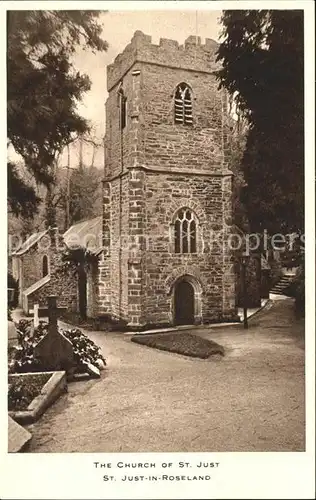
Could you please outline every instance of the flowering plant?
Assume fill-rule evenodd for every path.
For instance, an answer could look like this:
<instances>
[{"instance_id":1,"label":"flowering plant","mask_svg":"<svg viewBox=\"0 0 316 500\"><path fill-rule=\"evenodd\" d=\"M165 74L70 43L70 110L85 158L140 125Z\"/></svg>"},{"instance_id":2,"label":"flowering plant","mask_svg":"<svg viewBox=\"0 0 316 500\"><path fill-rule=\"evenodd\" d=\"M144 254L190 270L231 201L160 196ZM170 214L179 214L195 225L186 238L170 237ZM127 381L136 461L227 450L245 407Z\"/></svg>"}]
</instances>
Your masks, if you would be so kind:
<instances>
[{"instance_id":1,"label":"flowering plant","mask_svg":"<svg viewBox=\"0 0 316 500\"><path fill-rule=\"evenodd\" d=\"M18 343L12 350L9 362L9 373L19 373L45 371L45 367L41 366L40 360L35 356L34 351L35 347L48 331L48 323L41 321L37 329L33 329L33 324L32 320L20 320L17 326L17 335ZM92 364L98 368L106 366L106 361L99 347L86 335L79 328L65 329L59 328L58 331L68 339L72 343L76 368L75 372L80 373L84 372L87 364Z\"/></svg>"}]
</instances>

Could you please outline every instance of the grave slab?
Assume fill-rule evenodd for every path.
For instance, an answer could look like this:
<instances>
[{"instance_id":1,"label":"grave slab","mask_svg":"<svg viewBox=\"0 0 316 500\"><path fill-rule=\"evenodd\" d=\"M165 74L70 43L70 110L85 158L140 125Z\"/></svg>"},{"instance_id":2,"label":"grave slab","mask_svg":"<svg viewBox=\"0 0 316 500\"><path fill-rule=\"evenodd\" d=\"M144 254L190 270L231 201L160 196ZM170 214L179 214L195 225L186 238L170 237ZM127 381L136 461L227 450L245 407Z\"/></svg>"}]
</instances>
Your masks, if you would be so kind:
<instances>
[{"instance_id":1,"label":"grave slab","mask_svg":"<svg viewBox=\"0 0 316 500\"><path fill-rule=\"evenodd\" d=\"M10 416L8 416L8 453L16 453L22 451L29 442L32 437L31 433L25 429L20 425Z\"/></svg>"}]
</instances>

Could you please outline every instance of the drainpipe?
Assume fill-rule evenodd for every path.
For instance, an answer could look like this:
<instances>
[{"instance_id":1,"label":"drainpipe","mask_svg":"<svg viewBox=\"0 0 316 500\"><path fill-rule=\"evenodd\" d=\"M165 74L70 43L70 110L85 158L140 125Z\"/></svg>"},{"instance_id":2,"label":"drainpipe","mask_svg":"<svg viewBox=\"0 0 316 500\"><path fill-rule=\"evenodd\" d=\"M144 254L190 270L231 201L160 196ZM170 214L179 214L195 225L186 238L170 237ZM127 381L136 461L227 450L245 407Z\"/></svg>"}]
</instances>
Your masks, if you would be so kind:
<instances>
[{"instance_id":1,"label":"drainpipe","mask_svg":"<svg viewBox=\"0 0 316 500\"><path fill-rule=\"evenodd\" d=\"M119 186L119 250L118 248L119 256L119 271L118 275L119 283L119 292L118 303L119 315L121 315L122 297L121 299L122 289L121 278L122 274L121 270L122 258L122 234L121 236L122 222L121 220L122 216L122 176L124 168L124 146L123 139L122 116L121 112L122 108L122 101L125 97L121 94L119 94L119 116L120 138L120 163Z\"/></svg>"}]
</instances>

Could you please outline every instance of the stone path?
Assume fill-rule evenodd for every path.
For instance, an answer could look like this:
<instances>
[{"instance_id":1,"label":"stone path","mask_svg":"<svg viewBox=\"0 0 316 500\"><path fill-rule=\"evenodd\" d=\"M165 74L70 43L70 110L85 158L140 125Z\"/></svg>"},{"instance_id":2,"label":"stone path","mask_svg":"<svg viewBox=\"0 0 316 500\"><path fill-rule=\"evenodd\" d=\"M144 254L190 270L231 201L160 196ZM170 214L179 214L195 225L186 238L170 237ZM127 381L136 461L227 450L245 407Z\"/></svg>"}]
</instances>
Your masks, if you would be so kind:
<instances>
[{"instance_id":1,"label":"stone path","mask_svg":"<svg viewBox=\"0 0 316 500\"><path fill-rule=\"evenodd\" d=\"M225 347L227 354L222 360L198 360L156 350L130 342L129 336L118 333L89 332L89 336L101 346L109 365L100 379L77 382L69 384L69 393L56 402L42 417L38 422L29 427L33 435L30 452L149 452L246 451L304 451L304 324L294 317L292 299L273 302L251 319L248 332L239 326L212 329L194 330L195 334L217 341Z\"/></svg>"}]
</instances>

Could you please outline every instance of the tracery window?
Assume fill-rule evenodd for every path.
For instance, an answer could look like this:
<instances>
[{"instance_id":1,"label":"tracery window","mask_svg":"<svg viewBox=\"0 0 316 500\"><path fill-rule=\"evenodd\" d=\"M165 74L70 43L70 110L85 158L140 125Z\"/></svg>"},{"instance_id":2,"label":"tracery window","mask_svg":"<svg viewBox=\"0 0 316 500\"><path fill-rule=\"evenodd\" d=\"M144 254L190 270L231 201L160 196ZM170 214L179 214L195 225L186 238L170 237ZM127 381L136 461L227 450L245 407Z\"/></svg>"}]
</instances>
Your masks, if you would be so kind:
<instances>
[{"instance_id":1,"label":"tracery window","mask_svg":"<svg viewBox=\"0 0 316 500\"><path fill-rule=\"evenodd\" d=\"M174 103L175 123L179 124L188 125L193 125L192 106L192 92L189 86L185 83L180 83L177 87L175 93Z\"/></svg>"},{"instance_id":2,"label":"tracery window","mask_svg":"<svg viewBox=\"0 0 316 500\"><path fill-rule=\"evenodd\" d=\"M175 253L197 253L197 221L195 216L191 210L187 208L183 208L178 211L175 221L174 226Z\"/></svg>"}]
</instances>

